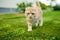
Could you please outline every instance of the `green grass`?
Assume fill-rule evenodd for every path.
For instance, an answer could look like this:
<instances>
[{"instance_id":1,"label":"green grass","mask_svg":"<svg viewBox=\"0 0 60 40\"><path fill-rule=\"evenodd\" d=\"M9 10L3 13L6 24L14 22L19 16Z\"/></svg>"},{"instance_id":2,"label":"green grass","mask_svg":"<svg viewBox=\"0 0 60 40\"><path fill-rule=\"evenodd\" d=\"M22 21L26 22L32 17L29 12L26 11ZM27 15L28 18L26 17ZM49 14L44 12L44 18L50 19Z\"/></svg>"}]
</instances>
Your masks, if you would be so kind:
<instances>
[{"instance_id":1,"label":"green grass","mask_svg":"<svg viewBox=\"0 0 60 40\"><path fill-rule=\"evenodd\" d=\"M43 16L44 22L43 26L41 27L37 26L39 27L34 27L33 25L33 30L30 32L27 31L27 24L25 16L23 14L22 16L18 14L2 14L4 15L0 14L0 40L60 40L60 11L51 11L49 12L44 12Z\"/></svg>"}]
</instances>

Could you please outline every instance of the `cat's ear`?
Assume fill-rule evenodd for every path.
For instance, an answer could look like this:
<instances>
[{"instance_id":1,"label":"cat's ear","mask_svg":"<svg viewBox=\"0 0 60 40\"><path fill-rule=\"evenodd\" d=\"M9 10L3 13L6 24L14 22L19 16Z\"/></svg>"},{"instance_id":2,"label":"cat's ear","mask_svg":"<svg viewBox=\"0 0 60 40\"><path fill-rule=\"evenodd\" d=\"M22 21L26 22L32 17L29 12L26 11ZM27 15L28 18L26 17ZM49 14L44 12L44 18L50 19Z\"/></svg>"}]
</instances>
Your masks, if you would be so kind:
<instances>
[{"instance_id":1,"label":"cat's ear","mask_svg":"<svg viewBox=\"0 0 60 40\"><path fill-rule=\"evenodd\" d=\"M25 16L27 16L27 9L25 7Z\"/></svg>"},{"instance_id":2,"label":"cat's ear","mask_svg":"<svg viewBox=\"0 0 60 40\"><path fill-rule=\"evenodd\" d=\"M25 10L25 16L27 16L28 9L26 7Z\"/></svg>"}]
</instances>

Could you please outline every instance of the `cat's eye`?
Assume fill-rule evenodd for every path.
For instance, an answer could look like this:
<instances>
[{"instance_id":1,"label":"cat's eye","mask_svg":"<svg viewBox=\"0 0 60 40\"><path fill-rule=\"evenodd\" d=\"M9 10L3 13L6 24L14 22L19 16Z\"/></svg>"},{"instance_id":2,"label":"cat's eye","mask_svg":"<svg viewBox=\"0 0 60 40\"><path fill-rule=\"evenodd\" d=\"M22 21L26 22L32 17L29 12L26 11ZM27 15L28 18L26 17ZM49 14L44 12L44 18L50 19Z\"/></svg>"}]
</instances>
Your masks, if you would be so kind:
<instances>
[{"instance_id":1,"label":"cat's eye","mask_svg":"<svg viewBox=\"0 0 60 40\"><path fill-rule=\"evenodd\" d=\"M34 15L34 13L31 14Z\"/></svg>"}]
</instances>

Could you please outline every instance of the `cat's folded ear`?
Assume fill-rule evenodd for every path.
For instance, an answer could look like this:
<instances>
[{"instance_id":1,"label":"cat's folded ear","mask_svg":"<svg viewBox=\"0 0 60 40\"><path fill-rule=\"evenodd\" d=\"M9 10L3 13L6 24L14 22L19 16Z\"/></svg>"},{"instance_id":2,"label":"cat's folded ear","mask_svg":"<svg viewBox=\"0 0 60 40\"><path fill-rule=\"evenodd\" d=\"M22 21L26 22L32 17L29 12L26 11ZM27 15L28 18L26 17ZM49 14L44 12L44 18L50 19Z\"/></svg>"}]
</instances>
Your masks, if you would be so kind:
<instances>
[{"instance_id":1,"label":"cat's folded ear","mask_svg":"<svg viewBox=\"0 0 60 40\"><path fill-rule=\"evenodd\" d=\"M27 16L27 8L25 8L25 16Z\"/></svg>"}]
</instances>

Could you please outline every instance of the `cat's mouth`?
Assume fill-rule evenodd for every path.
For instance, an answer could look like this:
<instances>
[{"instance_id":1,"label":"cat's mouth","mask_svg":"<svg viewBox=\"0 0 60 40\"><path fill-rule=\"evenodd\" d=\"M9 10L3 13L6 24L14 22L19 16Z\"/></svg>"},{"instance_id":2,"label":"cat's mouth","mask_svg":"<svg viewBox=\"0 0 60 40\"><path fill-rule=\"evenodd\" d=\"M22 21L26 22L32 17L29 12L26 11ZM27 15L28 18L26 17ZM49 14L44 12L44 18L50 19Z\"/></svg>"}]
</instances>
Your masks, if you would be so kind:
<instances>
[{"instance_id":1,"label":"cat's mouth","mask_svg":"<svg viewBox=\"0 0 60 40\"><path fill-rule=\"evenodd\" d=\"M32 19L36 19L35 18L34 16L32 16L28 18Z\"/></svg>"}]
</instances>

